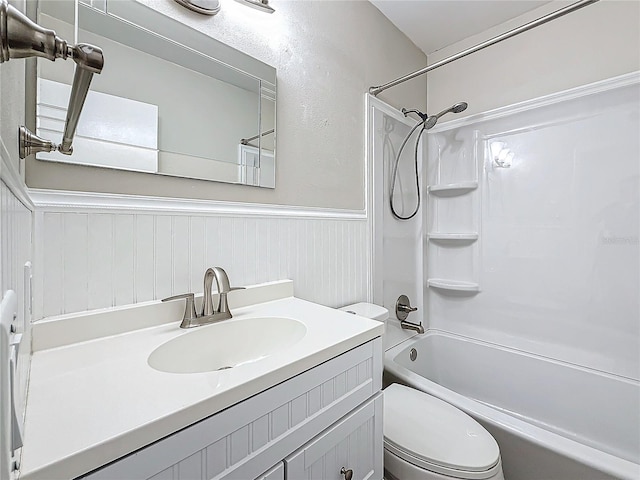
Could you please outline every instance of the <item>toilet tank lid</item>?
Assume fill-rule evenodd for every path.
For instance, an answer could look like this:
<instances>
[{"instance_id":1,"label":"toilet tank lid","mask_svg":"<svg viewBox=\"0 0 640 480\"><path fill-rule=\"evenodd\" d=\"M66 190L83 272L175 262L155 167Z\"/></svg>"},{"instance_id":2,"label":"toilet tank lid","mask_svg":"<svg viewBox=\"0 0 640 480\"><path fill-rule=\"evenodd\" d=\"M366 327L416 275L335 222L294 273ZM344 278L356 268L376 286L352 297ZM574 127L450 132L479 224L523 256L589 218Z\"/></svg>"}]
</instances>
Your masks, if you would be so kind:
<instances>
[{"instance_id":1,"label":"toilet tank lid","mask_svg":"<svg viewBox=\"0 0 640 480\"><path fill-rule=\"evenodd\" d=\"M389 311L384 307L375 304L364 302L354 304L350 305L340 308L340 310L353 313L368 318L380 321L384 321L389 318Z\"/></svg>"},{"instance_id":2,"label":"toilet tank lid","mask_svg":"<svg viewBox=\"0 0 640 480\"><path fill-rule=\"evenodd\" d=\"M384 390L383 430L385 441L385 448L393 447L397 454L408 454L419 465L424 464L457 471L461 475L454 478L479 478L475 477L462 476L462 472L485 472L494 468L498 464L500 457L499 447L490 433L471 417L462 411L438 398L412 388L398 384L392 384Z\"/></svg>"}]
</instances>

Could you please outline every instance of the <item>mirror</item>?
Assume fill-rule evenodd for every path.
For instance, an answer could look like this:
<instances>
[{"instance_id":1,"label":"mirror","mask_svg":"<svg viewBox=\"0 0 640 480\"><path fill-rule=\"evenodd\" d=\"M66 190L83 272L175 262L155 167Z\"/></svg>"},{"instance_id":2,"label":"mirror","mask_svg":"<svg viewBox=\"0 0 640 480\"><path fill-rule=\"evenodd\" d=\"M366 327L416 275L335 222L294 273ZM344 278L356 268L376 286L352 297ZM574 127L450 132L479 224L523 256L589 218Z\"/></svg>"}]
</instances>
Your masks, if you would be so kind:
<instances>
[{"instance_id":1,"label":"mirror","mask_svg":"<svg viewBox=\"0 0 640 480\"><path fill-rule=\"evenodd\" d=\"M275 132L276 72L274 68L133 0L93 0L89 6L81 1L78 6L78 41L97 45L104 50L105 67L100 75L95 75L77 129L73 155L67 156L57 153L40 153L35 157L40 160L70 163L256 186L275 188ZM37 135L56 141L62 134L73 71L64 62L38 62ZM74 1L40 1L37 21L71 43L75 40Z\"/></svg>"}]
</instances>

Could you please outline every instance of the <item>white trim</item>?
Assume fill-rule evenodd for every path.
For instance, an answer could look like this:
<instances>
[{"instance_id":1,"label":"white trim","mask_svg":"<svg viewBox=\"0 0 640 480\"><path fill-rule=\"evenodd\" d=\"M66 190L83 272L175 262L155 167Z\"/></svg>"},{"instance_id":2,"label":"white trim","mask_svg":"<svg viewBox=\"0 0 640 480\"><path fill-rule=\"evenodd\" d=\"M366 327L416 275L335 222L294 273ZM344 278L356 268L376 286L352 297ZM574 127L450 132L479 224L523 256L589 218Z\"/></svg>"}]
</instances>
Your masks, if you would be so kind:
<instances>
[{"instance_id":1,"label":"white trim","mask_svg":"<svg viewBox=\"0 0 640 480\"><path fill-rule=\"evenodd\" d=\"M384 276L383 255L383 209L375 207L376 199L383 198L384 194L376 189L376 180L383 170L383 165L376 165L374 155L373 109L376 109L409 127L414 126L414 122L404 116L400 111L370 94L365 93L365 163L366 185L366 209L370 212L369 233L369 270L368 277L370 302L382 304L383 300L383 280Z\"/></svg>"},{"instance_id":2,"label":"white trim","mask_svg":"<svg viewBox=\"0 0 640 480\"><path fill-rule=\"evenodd\" d=\"M145 196L35 189L28 189L29 193L33 202L39 211L56 212L71 210L75 211L108 212L112 213L117 211L128 212L132 211L156 214L179 215L198 215L252 217L263 217L308 218L362 221L367 221L367 210L354 210L250 203L215 201Z\"/></svg>"},{"instance_id":3,"label":"white trim","mask_svg":"<svg viewBox=\"0 0 640 480\"><path fill-rule=\"evenodd\" d=\"M640 71L636 71L618 76L539 97L461 118L441 123L432 128L428 133L436 133L462 127L479 122L497 119L541 107L552 105L562 101L570 100L611 90L617 88L638 84L640 83Z\"/></svg>"}]
</instances>

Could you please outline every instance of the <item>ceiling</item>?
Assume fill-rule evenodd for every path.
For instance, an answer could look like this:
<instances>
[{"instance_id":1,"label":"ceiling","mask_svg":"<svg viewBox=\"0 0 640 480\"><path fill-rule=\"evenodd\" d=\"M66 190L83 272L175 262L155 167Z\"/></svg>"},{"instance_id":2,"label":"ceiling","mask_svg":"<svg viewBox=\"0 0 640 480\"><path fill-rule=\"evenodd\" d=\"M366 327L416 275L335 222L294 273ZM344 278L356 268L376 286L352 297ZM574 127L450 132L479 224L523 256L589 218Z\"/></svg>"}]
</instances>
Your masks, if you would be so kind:
<instances>
[{"instance_id":1,"label":"ceiling","mask_svg":"<svg viewBox=\"0 0 640 480\"><path fill-rule=\"evenodd\" d=\"M370 0L383 14L417 46L427 55L435 51L507 21L550 2L543 0Z\"/></svg>"}]
</instances>

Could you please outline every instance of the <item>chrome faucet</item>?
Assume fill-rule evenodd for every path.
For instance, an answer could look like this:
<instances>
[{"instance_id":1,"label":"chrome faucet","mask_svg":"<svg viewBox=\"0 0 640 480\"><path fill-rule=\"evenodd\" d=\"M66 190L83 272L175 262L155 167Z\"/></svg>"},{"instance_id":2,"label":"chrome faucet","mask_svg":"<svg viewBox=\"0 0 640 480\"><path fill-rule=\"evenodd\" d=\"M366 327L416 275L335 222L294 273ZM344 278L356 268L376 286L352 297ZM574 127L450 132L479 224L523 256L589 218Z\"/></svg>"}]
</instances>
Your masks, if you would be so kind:
<instances>
[{"instance_id":1,"label":"chrome faucet","mask_svg":"<svg viewBox=\"0 0 640 480\"><path fill-rule=\"evenodd\" d=\"M184 298L186 299L186 304L182 322L180 328L189 328L208 324L227 319L232 318L232 315L229 309L227 296L230 291L244 289L244 287L230 287L230 283L225 270L220 267L207 268L204 277L204 289L203 296L202 311L200 315L196 313L193 293L183 294L169 297L162 300L166 301ZM217 308L213 306L212 287L214 278L215 279L219 296Z\"/></svg>"},{"instance_id":2,"label":"chrome faucet","mask_svg":"<svg viewBox=\"0 0 640 480\"><path fill-rule=\"evenodd\" d=\"M422 323L417 324L410 322L406 320L408 316L411 312L417 311L417 307L412 307L409 298L405 295L400 295L396 303L396 316L400 322L402 329L405 329L415 331L420 334L424 334L424 328Z\"/></svg>"},{"instance_id":3,"label":"chrome faucet","mask_svg":"<svg viewBox=\"0 0 640 480\"><path fill-rule=\"evenodd\" d=\"M232 318L228 305L227 295L230 291L245 288L243 287L230 287L230 284L227 273L220 267L208 268L205 273L204 280L204 295L202 316L217 315L219 320ZM217 309L213 307L212 290L212 280L215 279L219 297Z\"/></svg>"}]
</instances>

